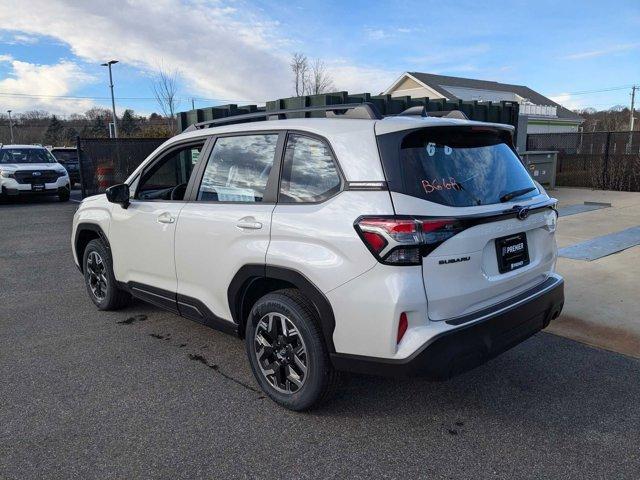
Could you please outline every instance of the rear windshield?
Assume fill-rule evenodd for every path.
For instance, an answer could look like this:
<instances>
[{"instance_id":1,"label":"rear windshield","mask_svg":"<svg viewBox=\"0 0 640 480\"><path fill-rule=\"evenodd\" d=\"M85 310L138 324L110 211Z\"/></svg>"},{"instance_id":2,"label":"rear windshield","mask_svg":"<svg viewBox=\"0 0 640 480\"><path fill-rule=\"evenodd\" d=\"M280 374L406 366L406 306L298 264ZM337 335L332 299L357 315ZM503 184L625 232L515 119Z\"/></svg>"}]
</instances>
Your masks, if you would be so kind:
<instances>
[{"instance_id":1,"label":"rear windshield","mask_svg":"<svg viewBox=\"0 0 640 480\"><path fill-rule=\"evenodd\" d=\"M57 160L64 163L69 162L78 162L77 155L77 150L53 150L52 153Z\"/></svg>"},{"instance_id":2,"label":"rear windshield","mask_svg":"<svg viewBox=\"0 0 640 480\"><path fill-rule=\"evenodd\" d=\"M492 204L513 200L522 200L537 195L539 191L517 156L510 147L510 132L482 127L436 127L382 135L377 138L390 190L409 195L444 205L459 207Z\"/></svg>"},{"instance_id":3,"label":"rear windshield","mask_svg":"<svg viewBox=\"0 0 640 480\"><path fill-rule=\"evenodd\" d=\"M17 163L57 163L56 159L49 153L49 151L43 148L2 148L0 151L0 163L6 164Z\"/></svg>"}]
</instances>

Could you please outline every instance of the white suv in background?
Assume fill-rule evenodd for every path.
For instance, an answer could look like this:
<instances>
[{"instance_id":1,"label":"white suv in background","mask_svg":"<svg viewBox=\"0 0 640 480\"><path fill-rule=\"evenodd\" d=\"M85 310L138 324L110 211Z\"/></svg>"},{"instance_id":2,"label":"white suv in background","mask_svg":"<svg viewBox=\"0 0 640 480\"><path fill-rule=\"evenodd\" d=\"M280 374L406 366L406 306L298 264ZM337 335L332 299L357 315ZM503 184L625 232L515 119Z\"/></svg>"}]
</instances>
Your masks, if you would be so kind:
<instances>
[{"instance_id":1,"label":"white suv in background","mask_svg":"<svg viewBox=\"0 0 640 480\"><path fill-rule=\"evenodd\" d=\"M163 144L124 183L83 201L74 218L72 240L75 261L83 273L89 295L100 310L121 308L132 295L178 314L244 338L249 361L258 384L273 400L293 410L306 410L328 396L337 383L339 371L392 375L422 375L435 379L445 379L480 364L543 329L563 309L563 279L554 272L556 257L556 201L531 179L512 147L512 126L411 114L382 118L367 104L299 110L327 110L326 117L256 121L258 114L228 118L193 127Z\"/></svg>"},{"instance_id":2,"label":"white suv in background","mask_svg":"<svg viewBox=\"0 0 640 480\"><path fill-rule=\"evenodd\" d=\"M66 170L45 147L33 145L0 145L0 196L4 198L28 195L57 195L60 201L68 201L70 196L70 179Z\"/></svg>"}]
</instances>

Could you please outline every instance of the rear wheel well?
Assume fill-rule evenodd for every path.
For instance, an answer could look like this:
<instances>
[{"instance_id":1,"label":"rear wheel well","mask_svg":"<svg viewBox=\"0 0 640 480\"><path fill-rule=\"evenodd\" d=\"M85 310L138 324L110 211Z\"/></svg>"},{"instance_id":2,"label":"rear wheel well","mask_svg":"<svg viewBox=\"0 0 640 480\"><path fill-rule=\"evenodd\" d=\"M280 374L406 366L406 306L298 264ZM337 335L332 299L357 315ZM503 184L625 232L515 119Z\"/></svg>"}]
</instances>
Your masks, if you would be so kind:
<instances>
[{"instance_id":1,"label":"rear wheel well","mask_svg":"<svg viewBox=\"0 0 640 480\"><path fill-rule=\"evenodd\" d=\"M286 289L297 289L297 287L288 281L262 277L255 277L246 281L240 293L236 310L238 313L238 335L244 339L246 322L249 313L257 301L266 294L279 290Z\"/></svg>"},{"instance_id":2,"label":"rear wheel well","mask_svg":"<svg viewBox=\"0 0 640 480\"><path fill-rule=\"evenodd\" d=\"M278 290L287 289L294 289L299 291L309 302L317 314L327 349L330 353L334 353L333 334L335 327L335 319L332 307L328 299L316 285L303 274L295 270L289 268L270 265L263 265L249 264L240 268L230 283L227 293L229 306L233 320L238 326L239 335L243 337L247 318L253 306L257 300L268 293Z\"/></svg>"}]
</instances>

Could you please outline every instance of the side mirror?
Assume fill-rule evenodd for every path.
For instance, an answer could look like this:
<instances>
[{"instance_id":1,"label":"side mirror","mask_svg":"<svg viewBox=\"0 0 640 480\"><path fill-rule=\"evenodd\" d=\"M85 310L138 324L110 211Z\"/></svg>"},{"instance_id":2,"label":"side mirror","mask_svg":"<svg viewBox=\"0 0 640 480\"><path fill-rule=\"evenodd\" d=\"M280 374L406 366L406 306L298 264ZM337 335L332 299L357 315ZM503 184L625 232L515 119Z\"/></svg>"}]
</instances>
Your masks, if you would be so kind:
<instances>
[{"instance_id":1,"label":"side mirror","mask_svg":"<svg viewBox=\"0 0 640 480\"><path fill-rule=\"evenodd\" d=\"M107 200L112 203L120 204L125 210L129 205L130 201L130 192L128 184L118 184L107 188L106 193Z\"/></svg>"}]
</instances>

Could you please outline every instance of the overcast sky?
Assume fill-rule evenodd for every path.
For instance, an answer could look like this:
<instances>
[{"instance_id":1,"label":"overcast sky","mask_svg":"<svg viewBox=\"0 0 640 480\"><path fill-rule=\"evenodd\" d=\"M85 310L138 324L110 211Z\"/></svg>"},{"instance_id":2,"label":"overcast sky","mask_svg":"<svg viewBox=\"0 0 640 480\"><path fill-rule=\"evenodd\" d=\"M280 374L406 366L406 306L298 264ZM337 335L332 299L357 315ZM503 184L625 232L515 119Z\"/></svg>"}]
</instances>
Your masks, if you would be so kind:
<instances>
[{"instance_id":1,"label":"overcast sky","mask_svg":"<svg viewBox=\"0 0 640 480\"><path fill-rule=\"evenodd\" d=\"M294 94L288 63L291 52L298 51L326 61L338 90L379 93L404 71L417 71L524 84L571 108L591 106L602 109L618 104L628 105L631 84L640 84L640 0L576 1L377 1L306 1L248 0L228 1L132 0L127 2L83 0L0 0L0 110L23 111L36 108L62 114L81 112L95 105L109 105L107 71L98 64L112 58L120 61L114 68L117 109L131 108L140 113L157 111L149 84L159 65L182 72L180 109L190 109L190 97L196 97L196 107L224 103L260 102ZM101 98L57 98L61 96Z\"/></svg>"}]
</instances>

